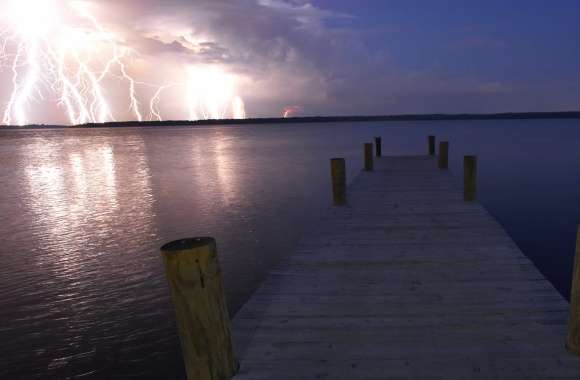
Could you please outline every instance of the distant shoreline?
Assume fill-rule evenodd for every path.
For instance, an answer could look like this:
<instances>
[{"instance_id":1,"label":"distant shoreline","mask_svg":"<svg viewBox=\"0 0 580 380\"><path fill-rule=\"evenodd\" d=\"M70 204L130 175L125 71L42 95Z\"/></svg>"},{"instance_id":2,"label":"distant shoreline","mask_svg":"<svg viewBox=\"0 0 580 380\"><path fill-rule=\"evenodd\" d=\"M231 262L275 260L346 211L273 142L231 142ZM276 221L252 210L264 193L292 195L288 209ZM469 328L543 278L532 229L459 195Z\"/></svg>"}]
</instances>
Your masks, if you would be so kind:
<instances>
[{"instance_id":1,"label":"distant shoreline","mask_svg":"<svg viewBox=\"0 0 580 380\"><path fill-rule=\"evenodd\" d=\"M97 124L93 123L73 126L55 125L31 125L19 127L13 126L0 126L0 129L30 129L53 128L107 128L130 127L188 126L237 125L260 124L318 123L357 122L402 121L427 121L450 120L503 120L526 119L580 119L580 111L571 111L567 112L532 112L510 113L476 114L418 114L359 116L316 116L285 118L259 118L237 119L202 120L191 121L187 120L145 121L133 121L111 122Z\"/></svg>"}]
</instances>

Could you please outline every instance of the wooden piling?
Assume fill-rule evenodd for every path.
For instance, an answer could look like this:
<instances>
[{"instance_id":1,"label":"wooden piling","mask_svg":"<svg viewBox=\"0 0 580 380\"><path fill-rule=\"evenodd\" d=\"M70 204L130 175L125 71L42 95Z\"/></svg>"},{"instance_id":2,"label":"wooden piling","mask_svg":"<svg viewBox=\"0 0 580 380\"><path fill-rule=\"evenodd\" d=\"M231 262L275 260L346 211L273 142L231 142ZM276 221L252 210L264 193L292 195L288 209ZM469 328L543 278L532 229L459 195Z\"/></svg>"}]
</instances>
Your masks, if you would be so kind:
<instances>
[{"instance_id":1,"label":"wooden piling","mask_svg":"<svg viewBox=\"0 0 580 380\"><path fill-rule=\"evenodd\" d=\"M477 156L464 156L464 200L470 202L476 200L476 187L477 165Z\"/></svg>"},{"instance_id":2,"label":"wooden piling","mask_svg":"<svg viewBox=\"0 0 580 380\"><path fill-rule=\"evenodd\" d=\"M566 348L571 352L577 355L580 355L580 227L579 225L577 232L575 254L570 302L570 315L568 325L568 335L566 344Z\"/></svg>"},{"instance_id":3,"label":"wooden piling","mask_svg":"<svg viewBox=\"0 0 580 380\"><path fill-rule=\"evenodd\" d=\"M441 169L448 169L448 160L449 146L449 142L445 141L441 141L439 145L438 167Z\"/></svg>"},{"instance_id":4,"label":"wooden piling","mask_svg":"<svg viewBox=\"0 0 580 380\"><path fill-rule=\"evenodd\" d=\"M330 173L332 180L332 186L333 204L336 206L344 206L346 203L346 166L344 158L334 158L330 160Z\"/></svg>"},{"instance_id":5,"label":"wooden piling","mask_svg":"<svg viewBox=\"0 0 580 380\"><path fill-rule=\"evenodd\" d=\"M237 363L234 357L229 315L225 299L215 241L211 236L178 240L164 245L161 249L165 264L166 272L176 313L180 339L188 380L230 380L237 372Z\"/></svg>"},{"instance_id":6,"label":"wooden piling","mask_svg":"<svg viewBox=\"0 0 580 380\"><path fill-rule=\"evenodd\" d=\"M429 135L428 138L428 147L429 155L433 156L434 154L435 156L435 136L431 135Z\"/></svg>"},{"instance_id":7,"label":"wooden piling","mask_svg":"<svg viewBox=\"0 0 580 380\"><path fill-rule=\"evenodd\" d=\"M373 144L371 143L365 143L364 146L364 165L365 171L373 171L374 166L373 157Z\"/></svg>"},{"instance_id":8,"label":"wooden piling","mask_svg":"<svg viewBox=\"0 0 580 380\"><path fill-rule=\"evenodd\" d=\"M375 143L376 153L376 157L381 157L382 155L382 141L381 137L375 137Z\"/></svg>"}]
</instances>

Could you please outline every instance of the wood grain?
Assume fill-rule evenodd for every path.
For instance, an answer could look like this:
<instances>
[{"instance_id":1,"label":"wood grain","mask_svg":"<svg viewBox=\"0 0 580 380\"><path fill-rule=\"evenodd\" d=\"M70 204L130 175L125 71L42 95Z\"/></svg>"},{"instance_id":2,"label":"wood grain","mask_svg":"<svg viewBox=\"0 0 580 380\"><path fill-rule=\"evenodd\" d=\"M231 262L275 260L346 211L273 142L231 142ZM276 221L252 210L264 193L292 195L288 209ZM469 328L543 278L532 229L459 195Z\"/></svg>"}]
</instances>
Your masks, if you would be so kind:
<instances>
[{"instance_id":1,"label":"wood grain","mask_svg":"<svg viewBox=\"0 0 580 380\"><path fill-rule=\"evenodd\" d=\"M341 206L345 205L347 201L346 194L346 166L344 158L332 158L331 161L331 176L333 196L333 204L336 206Z\"/></svg>"},{"instance_id":2,"label":"wood grain","mask_svg":"<svg viewBox=\"0 0 580 380\"><path fill-rule=\"evenodd\" d=\"M365 143L364 146L364 169L367 171L373 171L374 166L373 153L373 144L371 143Z\"/></svg>"},{"instance_id":3,"label":"wood grain","mask_svg":"<svg viewBox=\"0 0 580 380\"><path fill-rule=\"evenodd\" d=\"M477 182L477 156L464 156L464 200L467 202L472 202L476 200Z\"/></svg>"},{"instance_id":4,"label":"wood grain","mask_svg":"<svg viewBox=\"0 0 580 380\"><path fill-rule=\"evenodd\" d=\"M436 156L411 156L407 157L384 157L376 161L374 172L362 171L348 188L349 202L347 207L328 208L317 225L306 233L294 252L276 266L234 319L233 326L236 350L242 364L236 380L361 379L437 379L441 380L496 379L516 380L533 379L580 379L580 359L565 349L569 305L508 236L499 223L477 202L464 202L461 178L455 178L449 170L438 170Z\"/></svg>"},{"instance_id":5,"label":"wood grain","mask_svg":"<svg viewBox=\"0 0 580 380\"><path fill-rule=\"evenodd\" d=\"M236 372L237 364L234 358L229 316L225 299L215 241L213 238L193 238L176 241L162 246L162 253L165 263L166 273L175 309L183 355L187 374L189 380L230 380Z\"/></svg>"},{"instance_id":6,"label":"wood grain","mask_svg":"<svg viewBox=\"0 0 580 380\"><path fill-rule=\"evenodd\" d=\"M572 352L580 356L580 225L577 232L576 247L574 263L572 284L571 293L570 315L569 320L569 326L567 342L567 348Z\"/></svg>"},{"instance_id":7,"label":"wood grain","mask_svg":"<svg viewBox=\"0 0 580 380\"><path fill-rule=\"evenodd\" d=\"M448 169L449 146L449 142L445 141L441 141L439 145L438 165L439 169Z\"/></svg>"}]
</instances>

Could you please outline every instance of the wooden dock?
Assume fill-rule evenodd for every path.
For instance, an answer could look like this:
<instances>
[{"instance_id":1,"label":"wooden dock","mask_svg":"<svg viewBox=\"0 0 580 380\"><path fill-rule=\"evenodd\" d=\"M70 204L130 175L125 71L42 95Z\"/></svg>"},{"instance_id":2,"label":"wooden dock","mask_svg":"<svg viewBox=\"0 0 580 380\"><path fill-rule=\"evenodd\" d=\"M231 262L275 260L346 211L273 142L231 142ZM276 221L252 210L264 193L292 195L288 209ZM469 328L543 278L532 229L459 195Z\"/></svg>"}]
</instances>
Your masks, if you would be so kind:
<instances>
[{"instance_id":1,"label":"wooden dock","mask_svg":"<svg viewBox=\"0 0 580 380\"><path fill-rule=\"evenodd\" d=\"M241 366L235 380L345 379L352 380L389 379L571 379L580 380L580 358L565 350L569 305L514 243L494 218L478 202L464 202L460 179L445 170L439 170L434 156L410 156L406 157L384 157L375 161L374 171L360 173L348 188L348 206L329 209L318 225L303 238L295 252L280 263L235 317L232 326L236 354Z\"/></svg>"}]
</instances>

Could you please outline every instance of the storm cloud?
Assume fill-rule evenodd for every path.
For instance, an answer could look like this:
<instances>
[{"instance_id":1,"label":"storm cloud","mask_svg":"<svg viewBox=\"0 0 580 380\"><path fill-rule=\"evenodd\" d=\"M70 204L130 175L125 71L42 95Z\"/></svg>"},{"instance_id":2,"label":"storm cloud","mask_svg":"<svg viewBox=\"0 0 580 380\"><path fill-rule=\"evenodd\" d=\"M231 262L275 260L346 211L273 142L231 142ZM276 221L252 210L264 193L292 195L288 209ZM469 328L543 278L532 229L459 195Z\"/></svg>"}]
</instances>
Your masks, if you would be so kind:
<instances>
[{"instance_id":1,"label":"storm cloud","mask_svg":"<svg viewBox=\"0 0 580 380\"><path fill-rule=\"evenodd\" d=\"M553 24L550 39L545 38L548 29L537 23L547 2L540 0L529 1L525 15L518 6L492 0L480 9L474 9L460 0L445 0L437 4L426 1L389 1L211 0L88 0L99 22L119 36L119 41L136 52L129 68L142 82L162 84L180 81L183 74L182 67L216 65L237 77L237 91L246 104L247 115L254 117L280 116L290 109L292 115L382 114L403 113L538 111L576 109L580 103L580 89L570 83L579 80L574 64L580 64L580 50L574 43L555 49L554 44L579 31L576 22L562 18L579 6L574 2L563 0L559 7L553 5ZM175 106L183 95L167 93L159 104L165 118L184 118L183 109ZM153 89L143 88L143 103L153 95Z\"/></svg>"}]
</instances>

